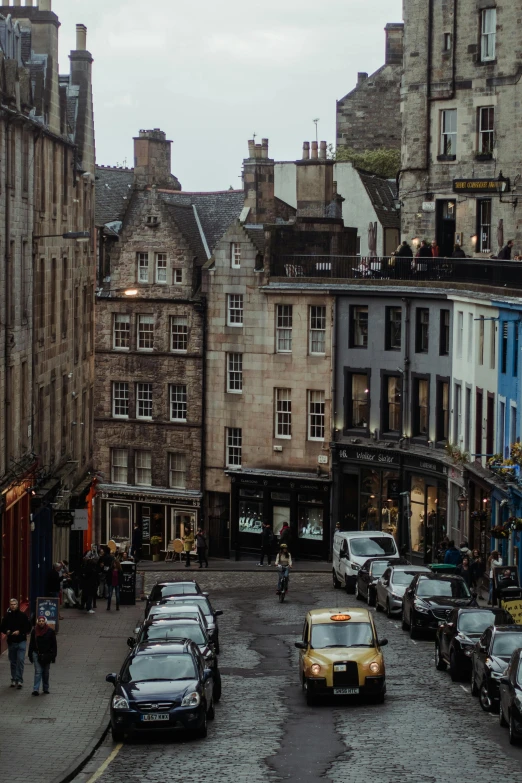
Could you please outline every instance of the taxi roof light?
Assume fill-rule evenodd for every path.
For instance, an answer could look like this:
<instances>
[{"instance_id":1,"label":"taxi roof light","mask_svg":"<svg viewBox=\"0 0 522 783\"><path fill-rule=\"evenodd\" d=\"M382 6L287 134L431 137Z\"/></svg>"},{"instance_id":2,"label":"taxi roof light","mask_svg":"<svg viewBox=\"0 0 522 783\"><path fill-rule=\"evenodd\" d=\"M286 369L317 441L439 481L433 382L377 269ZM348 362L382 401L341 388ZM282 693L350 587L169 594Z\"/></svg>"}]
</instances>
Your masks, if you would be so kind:
<instances>
[{"instance_id":1,"label":"taxi roof light","mask_svg":"<svg viewBox=\"0 0 522 783\"><path fill-rule=\"evenodd\" d=\"M332 615L330 619L333 621L347 621L351 619L351 615L345 614L334 614L336 615Z\"/></svg>"}]
</instances>

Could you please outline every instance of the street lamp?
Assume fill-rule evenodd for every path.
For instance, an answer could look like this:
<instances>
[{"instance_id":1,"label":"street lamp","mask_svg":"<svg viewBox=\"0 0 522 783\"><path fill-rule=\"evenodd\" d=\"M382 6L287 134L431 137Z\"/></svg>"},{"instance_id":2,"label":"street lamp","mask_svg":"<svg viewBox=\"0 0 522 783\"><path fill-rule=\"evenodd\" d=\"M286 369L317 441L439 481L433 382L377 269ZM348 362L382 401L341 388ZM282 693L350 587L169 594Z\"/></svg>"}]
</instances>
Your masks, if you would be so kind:
<instances>
[{"instance_id":1,"label":"street lamp","mask_svg":"<svg viewBox=\"0 0 522 783\"><path fill-rule=\"evenodd\" d=\"M457 500L458 505L459 509L459 527L463 536L465 533L464 529L465 515L468 504L468 497L466 492L463 488Z\"/></svg>"},{"instance_id":2,"label":"street lamp","mask_svg":"<svg viewBox=\"0 0 522 783\"><path fill-rule=\"evenodd\" d=\"M64 239L74 239L78 242L82 243L87 242L90 240L91 235L90 231L81 231L77 232L67 232L59 234L39 235L35 235L32 239L37 240L44 238L53 238L60 237Z\"/></svg>"}]
</instances>

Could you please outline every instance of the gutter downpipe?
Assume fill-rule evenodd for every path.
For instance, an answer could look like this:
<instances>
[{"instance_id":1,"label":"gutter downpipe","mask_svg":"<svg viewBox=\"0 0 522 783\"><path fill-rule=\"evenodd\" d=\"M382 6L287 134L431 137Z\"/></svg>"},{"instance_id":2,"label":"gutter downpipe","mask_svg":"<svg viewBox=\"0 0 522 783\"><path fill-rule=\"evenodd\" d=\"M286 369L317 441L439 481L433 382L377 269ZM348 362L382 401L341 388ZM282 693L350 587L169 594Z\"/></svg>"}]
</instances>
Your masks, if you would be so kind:
<instances>
[{"instance_id":1,"label":"gutter downpipe","mask_svg":"<svg viewBox=\"0 0 522 783\"><path fill-rule=\"evenodd\" d=\"M332 327L331 370L332 381L331 390L331 423L332 427L331 436L331 440L335 445L336 439L336 432L337 398L336 391L337 385L336 372L337 368L336 355L338 320L337 314L338 302L338 297L335 295L332 310ZM334 517L334 493L336 504L338 501L339 487L334 488L334 465L338 464L335 457L335 447L331 449L330 460L331 489L330 508L330 530L328 556L329 563L333 557L333 539L335 532L335 527L333 523Z\"/></svg>"},{"instance_id":2,"label":"gutter downpipe","mask_svg":"<svg viewBox=\"0 0 522 783\"><path fill-rule=\"evenodd\" d=\"M4 457L5 473L9 471L9 418L8 414L10 402L9 397L8 359L9 353L9 331L11 299L13 294L9 272L10 262L10 251L11 189L10 179L11 175L11 162L10 147L12 134L11 125L12 117L7 115L6 120L5 143L5 190L6 196L4 234L4 283L6 296L4 297L5 307L4 340Z\"/></svg>"}]
</instances>

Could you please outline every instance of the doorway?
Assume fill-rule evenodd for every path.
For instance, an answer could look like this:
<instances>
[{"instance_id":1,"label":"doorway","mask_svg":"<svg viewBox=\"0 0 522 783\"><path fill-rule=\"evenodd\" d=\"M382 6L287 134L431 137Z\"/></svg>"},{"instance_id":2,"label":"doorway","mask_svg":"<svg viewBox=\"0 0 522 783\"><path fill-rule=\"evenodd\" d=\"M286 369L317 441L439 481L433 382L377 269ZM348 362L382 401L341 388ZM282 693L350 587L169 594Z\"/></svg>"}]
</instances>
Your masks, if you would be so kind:
<instances>
[{"instance_id":1,"label":"doorway","mask_svg":"<svg viewBox=\"0 0 522 783\"><path fill-rule=\"evenodd\" d=\"M436 205L436 238L439 249L440 257L450 257L453 251L455 242L456 220L456 202L453 200L437 200Z\"/></svg>"}]
</instances>

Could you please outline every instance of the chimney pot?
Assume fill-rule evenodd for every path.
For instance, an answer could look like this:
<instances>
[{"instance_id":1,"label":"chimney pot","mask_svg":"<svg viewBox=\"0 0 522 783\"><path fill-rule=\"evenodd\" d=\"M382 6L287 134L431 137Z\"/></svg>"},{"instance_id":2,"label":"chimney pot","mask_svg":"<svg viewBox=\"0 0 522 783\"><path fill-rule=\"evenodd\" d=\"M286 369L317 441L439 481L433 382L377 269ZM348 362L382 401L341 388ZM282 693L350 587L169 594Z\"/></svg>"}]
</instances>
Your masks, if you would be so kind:
<instances>
[{"instance_id":1,"label":"chimney pot","mask_svg":"<svg viewBox=\"0 0 522 783\"><path fill-rule=\"evenodd\" d=\"M248 140L248 157L250 158L254 158L255 156L255 141L253 138L252 140Z\"/></svg>"},{"instance_id":2,"label":"chimney pot","mask_svg":"<svg viewBox=\"0 0 522 783\"><path fill-rule=\"evenodd\" d=\"M303 150L302 159L305 160L309 160L310 156L310 143L308 142L303 142Z\"/></svg>"},{"instance_id":3,"label":"chimney pot","mask_svg":"<svg viewBox=\"0 0 522 783\"><path fill-rule=\"evenodd\" d=\"M262 157L262 144L255 144L255 158L257 159L261 159Z\"/></svg>"},{"instance_id":4,"label":"chimney pot","mask_svg":"<svg viewBox=\"0 0 522 783\"><path fill-rule=\"evenodd\" d=\"M263 159L268 159L268 153L269 141L267 138L263 138L265 139L262 139L262 155Z\"/></svg>"},{"instance_id":5,"label":"chimney pot","mask_svg":"<svg viewBox=\"0 0 522 783\"><path fill-rule=\"evenodd\" d=\"M39 0L39 5L38 7L40 11L52 11L52 0Z\"/></svg>"},{"instance_id":6,"label":"chimney pot","mask_svg":"<svg viewBox=\"0 0 522 783\"><path fill-rule=\"evenodd\" d=\"M311 146L311 159L313 160L317 160L318 158L318 142L316 141L312 141Z\"/></svg>"},{"instance_id":7,"label":"chimney pot","mask_svg":"<svg viewBox=\"0 0 522 783\"><path fill-rule=\"evenodd\" d=\"M87 48L87 27L83 24L76 24L76 51L85 51Z\"/></svg>"},{"instance_id":8,"label":"chimney pot","mask_svg":"<svg viewBox=\"0 0 522 783\"><path fill-rule=\"evenodd\" d=\"M324 160L326 160L327 154L326 156L327 150L327 142L325 141L321 141L320 144L319 155L319 159Z\"/></svg>"}]
</instances>

